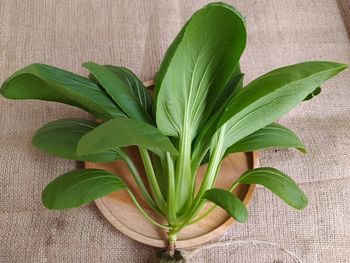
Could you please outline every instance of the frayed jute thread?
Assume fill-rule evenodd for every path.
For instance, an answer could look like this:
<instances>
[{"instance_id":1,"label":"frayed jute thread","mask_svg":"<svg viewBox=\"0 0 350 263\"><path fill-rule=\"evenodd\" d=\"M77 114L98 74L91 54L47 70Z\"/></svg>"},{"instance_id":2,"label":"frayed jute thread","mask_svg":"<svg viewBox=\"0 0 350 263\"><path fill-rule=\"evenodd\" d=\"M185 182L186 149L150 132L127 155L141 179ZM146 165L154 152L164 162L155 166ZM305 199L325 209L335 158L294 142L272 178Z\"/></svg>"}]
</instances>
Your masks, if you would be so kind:
<instances>
[{"instance_id":1,"label":"frayed jute thread","mask_svg":"<svg viewBox=\"0 0 350 263\"><path fill-rule=\"evenodd\" d=\"M190 262L190 259L196 254L204 250L205 250L218 247L223 247L236 246L236 250L239 246L249 245L253 245L256 247L264 245L267 246L275 247L279 249L285 254L289 255L293 260L293 262L298 263L303 263L300 258L299 258L292 252L283 247L277 243L266 240L260 238L252 237L246 237L248 238L232 239L225 241L220 241L212 243L207 244L200 247L195 248L191 250L181 250L182 255L186 260L186 262Z\"/></svg>"}]
</instances>

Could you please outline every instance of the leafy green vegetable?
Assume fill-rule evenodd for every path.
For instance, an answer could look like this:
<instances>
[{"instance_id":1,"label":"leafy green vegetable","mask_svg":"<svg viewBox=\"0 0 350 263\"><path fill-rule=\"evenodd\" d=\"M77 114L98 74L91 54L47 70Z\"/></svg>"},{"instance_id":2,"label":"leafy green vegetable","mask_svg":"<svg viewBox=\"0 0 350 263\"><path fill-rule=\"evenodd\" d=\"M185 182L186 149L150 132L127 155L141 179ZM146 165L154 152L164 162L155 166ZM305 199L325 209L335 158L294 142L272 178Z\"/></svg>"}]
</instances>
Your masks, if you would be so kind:
<instances>
[{"instance_id":1,"label":"leafy green vegetable","mask_svg":"<svg viewBox=\"0 0 350 263\"><path fill-rule=\"evenodd\" d=\"M91 202L91 201L118 190L125 189L127 187L122 180L115 176L113 173L102 170L94 169L78 169L61 175L47 185L42 194L42 201L46 208L53 209L62 209L73 208Z\"/></svg>"},{"instance_id":2,"label":"leafy green vegetable","mask_svg":"<svg viewBox=\"0 0 350 263\"><path fill-rule=\"evenodd\" d=\"M212 189L206 191L204 195L204 198L214 203L222 208L227 212L235 219L239 222L243 223L247 221L248 216L248 212L245 206L239 198L230 192L225 190L216 188L212 188Z\"/></svg>"},{"instance_id":3,"label":"leafy green vegetable","mask_svg":"<svg viewBox=\"0 0 350 263\"><path fill-rule=\"evenodd\" d=\"M177 156L177 151L169 139L165 136L155 127L145 123L130 119L124 118L115 118L104 123L92 131L83 136L79 142L77 149L77 154L80 155L101 153L112 149L134 145L142 146L149 149L156 148L160 150L167 151Z\"/></svg>"},{"instance_id":4,"label":"leafy green vegetable","mask_svg":"<svg viewBox=\"0 0 350 263\"><path fill-rule=\"evenodd\" d=\"M273 147L293 147L305 153L304 144L292 131L274 122L302 101L308 100L320 93L320 85L346 68L346 65L334 62L320 61L305 62L280 68L263 75L245 86L239 61L246 44L246 28L242 15L231 6L223 3L211 3L195 13L184 26L167 51L157 74L154 101L139 79L129 69L108 65L101 65L91 62L82 64L91 71L90 80L67 71L43 64L32 64L18 71L3 83L0 91L5 97L13 99L39 99L64 103L82 108L103 121L100 126L96 122L79 119L64 119L48 123L34 135L33 144L41 150L64 158L97 162L113 161L120 158L127 165L140 193L148 206L168 223L163 225L150 217L133 194L119 178L110 172L93 169L75 170L58 177L47 186L43 193L43 204L50 209L63 209L76 207L120 189L125 189L137 208L149 222L168 231L169 242L173 247L177 235L183 228L204 218L218 205L240 222L246 222L248 214L246 207L232 192L240 184L259 184L269 189L292 207L303 210L307 204L307 198L292 178L273 168L265 167L247 171L228 189L216 189L215 184L224 157L230 153L252 151ZM143 167L137 167L135 161L124 147L137 146ZM199 182L197 175L200 163L207 163L205 173ZM209 201L216 204L203 213L204 205ZM145 172L144 179L139 172Z\"/></svg>"},{"instance_id":5,"label":"leafy green vegetable","mask_svg":"<svg viewBox=\"0 0 350 263\"><path fill-rule=\"evenodd\" d=\"M234 144L226 150L225 156L231 153L238 152L246 152L264 149L274 147L293 147L304 153L306 152L305 147L298 137L290 130L283 126L276 123L272 123L240 140Z\"/></svg>"},{"instance_id":6,"label":"leafy green vegetable","mask_svg":"<svg viewBox=\"0 0 350 263\"><path fill-rule=\"evenodd\" d=\"M238 65L227 84L221 92L220 96L218 97L216 102L213 108L211 115L212 116L222 111L222 110L230 99L238 93L243 87L243 80L244 74L241 73L240 66Z\"/></svg>"},{"instance_id":7,"label":"leafy green vegetable","mask_svg":"<svg viewBox=\"0 0 350 263\"><path fill-rule=\"evenodd\" d=\"M199 136L200 140L200 144L196 145L200 149L195 149L195 160L208 149L213 136L225 124L225 137L222 148L222 156L228 148L243 138L273 122L298 104L311 92L323 82L345 69L346 65L338 63L321 61L322 62L308 62L297 64L274 70L260 77L249 84L232 98L221 114L217 121L210 119Z\"/></svg>"},{"instance_id":8,"label":"leafy green vegetable","mask_svg":"<svg viewBox=\"0 0 350 263\"><path fill-rule=\"evenodd\" d=\"M214 3L196 12L183 28L171 45L163 60L157 76L155 89L156 97L156 121L159 128L165 135L179 137L179 159L176 165L176 189L179 190L176 195L179 210L191 204L191 198L192 194L190 160L191 156L191 142L205 123L211 112L219 95L224 88L238 64L246 43L246 32L243 19L237 11L228 5Z\"/></svg>"},{"instance_id":9,"label":"leafy green vegetable","mask_svg":"<svg viewBox=\"0 0 350 263\"><path fill-rule=\"evenodd\" d=\"M304 193L300 190L295 181L280 171L276 169L268 167L262 167L245 172L237 181L244 184L258 184L262 185L270 190L278 196L288 204L294 208L298 209L302 209L306 207L308 202L306 197Z\"/></svg>"},{"instance_id":10,"label":"leafy green vegetable","mask_svg":"<svg viewBox=\"0 0 350 263\"><path fill-rule=\"evenodd\" d=\"M322 83L346 68L346 65L340 63L320 61L321 62L307 62L293 65L274 70L260 77L249 84L233 98L225 109L225 111L218 124L218 128L227 122L225 140L225 145L229 146L241 139L274 121L290 110L303 100L305 97Z\"/></svg>"},{"instance_id":11,"label":"leafy green vegetable","mask_svg":"<svg viewBox=\"0 0 350 263\"><path fill-rule=\"evenodd\" d=\"M95 116L101 119L106 120L116 117L126 116L102 89L93 82L87 79L73 73L47 65L41 64L31 64L15 73L2 84L1 93L4 97L12 99L37 99L51 101L56 101L81 108L91 113Z\"/></svg>"},{"instance_id":12,"label":"leafy green vegetable","mask_svg":"<svg viewBox=\"0 0 350 263\"><path fill-rule=\"evenodd\" d=\"M83 64L83 66L90 70L92 75L96 78L101 85L107 92L118 106L131 118L137 120L151 123L152 120L142 105L139 100L135 95L133 91L125 80L121 78L107 67L92 62L88 62Z\"/></svg>"},{"instance_id":13,"label":"leafy green vegetable","mask_svg":"<svg viewBox=\"0 0 350 263\"><path fill-rule=\"evenodd\" d=\"M149 92L142 82L129 70L125 68L113 66L111 65L105 65L103 66L107 68L111 71L127 85L127 87L131 89L136 97L140 102L140 103L145 109L149 115L153 117L152 98Z\"/></svg>"},{"instance_id":14,"label":"leafy green vegetable","mask_svg":"<svg viewBox=\"0 0 350 263\"><path fill-rule=\"evenodd\" d=\"M177 136L189 129L189 137L193 138L205 121L208 116L217 96L229 80L232 73L238 64L246 43L246 32L243 17L234 9L227 5L214 3L196 12L183 28L169 48L160 67L156 82L156 113L157 125L166 135Z\"/></svg>"},{"instance_id":15,"label":"leafy green vegetable","mask_svg":"<svg viewBox=\"0 0 350 263\"><path fill-rule=\"evenodd\" d=\"M76 154L76 150L79 140L86 134L94 129L99 125L96 122L84 120L84 119L75 118L73 119L61 119L48 123L38 130L34 135L32 142L37 148L43 151L63 158L75 160L97 162L109 162L114 160L121 159L121 157L117 151L113 150L91 155L85 155L79 156Z\"/></svg>"}]
</instances>

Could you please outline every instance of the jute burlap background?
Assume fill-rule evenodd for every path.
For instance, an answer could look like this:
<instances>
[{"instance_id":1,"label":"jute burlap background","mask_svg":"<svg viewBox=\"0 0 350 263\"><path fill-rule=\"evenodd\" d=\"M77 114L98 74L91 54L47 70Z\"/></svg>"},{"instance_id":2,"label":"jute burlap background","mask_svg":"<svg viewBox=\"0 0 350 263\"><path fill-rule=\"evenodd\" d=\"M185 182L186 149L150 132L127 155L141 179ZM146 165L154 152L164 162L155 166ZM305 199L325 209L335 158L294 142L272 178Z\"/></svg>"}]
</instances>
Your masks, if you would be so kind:
<instances>
[{"instance_id":1,"label":"jute burlap background","mask_svg":"<svg viewBox=\"0 0 350 263\"><path fill-rule=\"evenodd\" d=\"M51 157L38 151L31 146L31 135L46 122L65 117L90 116L75 108L53 103L26 101L11 101L0 98L0 262L145 262L153 253L154 249L133 241L116 230L100 215L94 204L64 212L47 211L41 204L40 197L43 187L56 176L76 167L77 163ZM85 61L121 65L129 68L144 80L152 78L156 72L166 48L184 23L195 10L203 6L207 1L138 1L86 0L49 1L31 0L0 0L0 82L18 69L30 63L39 62L52 64L84 75L88 74L80 65ZM258 188L249 208L250 218L247 224L233 226L219 239L224 240L232 238L253 236L276 242L294 252L305 262L350 262L350 148L350 70L325 84L322 94L308 103L304 103L279 121L293 129L303 138L308 149L308 155L303 155L293 150L271 150L262 152L262 165L276 167L295 178L309 197L309 207L302 212L292 210L263 188ZM249 34L248 45L242 61L242 68L246 75L246 83L259 75L276 67L307 60L333 60L350 63L350 44L335 0L290 0L238 1L230 1L246 16ZM266 246L243 246L203 250L192 259L196 262L272 262L292 262L291 258L285 256L277 249Z\"/></svg>"}]
</instances>

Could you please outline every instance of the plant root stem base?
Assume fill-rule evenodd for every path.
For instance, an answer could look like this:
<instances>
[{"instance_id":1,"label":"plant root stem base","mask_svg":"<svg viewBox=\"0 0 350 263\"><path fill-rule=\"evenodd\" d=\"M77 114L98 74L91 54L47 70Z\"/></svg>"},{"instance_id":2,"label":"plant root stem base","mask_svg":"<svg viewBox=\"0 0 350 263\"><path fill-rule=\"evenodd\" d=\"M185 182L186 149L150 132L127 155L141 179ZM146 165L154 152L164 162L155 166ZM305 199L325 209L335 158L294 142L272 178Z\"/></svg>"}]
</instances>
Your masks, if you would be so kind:
<instances>
[{"instance_id":1,"label":"plant root stem base","mask_svg":"<svg viewBox=\"0 0 350 263\"><path fill-rule=\"evenodd\" d=\"M173 252L173 256L170 255L169 250L170 249L162 249L157 252L157 259L156 263L186 263L186 261L184 257L182 255L180 251L180 250L175 249Z\"/></svg>"}]
</instances>

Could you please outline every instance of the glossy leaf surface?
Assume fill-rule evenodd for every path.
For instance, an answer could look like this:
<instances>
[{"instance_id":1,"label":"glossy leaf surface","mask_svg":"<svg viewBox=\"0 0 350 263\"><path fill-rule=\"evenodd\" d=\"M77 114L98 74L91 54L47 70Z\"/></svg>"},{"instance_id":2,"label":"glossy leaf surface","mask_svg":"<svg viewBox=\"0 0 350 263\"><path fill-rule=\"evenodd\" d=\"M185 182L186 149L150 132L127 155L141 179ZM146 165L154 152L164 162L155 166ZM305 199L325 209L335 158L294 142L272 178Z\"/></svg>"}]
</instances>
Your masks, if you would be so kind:
<instances>
[{"instance_id":1,"label":"glossy leaf surface","mask_svg":"<svg viewBox=\"0 0 350 263\"><path fill-rule=\"evenodd\" d=\"M210 113L218 96L229 80L238 63L246 42L246 34L244 21L240 14L231 6L221 3L212 3L196 12L186 24L168 49L160 68L156 81L156 113L157 125L166 135L177 137L188 128L192 139L197 134L198 130L203 124Z\"/></svg>"},{"instance_id":2,"label":"glossy leaf surface","mask_svg":"<svg viewBox=\"0 0 350 263\"><path fill-rule=\"evenodd\" d=\"M243 203L237 196L230 192L223 189L213 188L211 189L206 191L203 198L204 198L214 203L224 209L231 216L237 221L242 223L246 222L248 217L248 213L247 209Z\"/></svg>"},{"instance_id":3,"label":"glossy leaf surface","mask_svg":"<svg viewBox=\"0 0 350 263\"><path fill-rule=\"evenodd\" d=\"M267 167L262 167L245 172L237 181L244 184L258 184L262 185L267 188L278 196L289 205L294 208L298 209L302 209L306 207L308 202L307 198L305 195L297 185L294 180L285 174L278 170L273 168Z\"/></svg>"},{"instance_id":4,"label":"glossy leaf surface","mask_svg":"<svg viewBox=\"0 0 350 263\"><path fill-rule=\"evenodd\" d=\"M227 102L243 88L243 80L244 74L241 73L240 66L238 65L237 67L222 91L221 92L220 96L218 96L217 100L213 108L211 116L215 115L221 111L226 106Z\"/></svg>"},{"instance_id":5,"label":"glossy leaf surface","mask_svg":"<svg viewBox=\"0 0 350 263\"><path fill-rule=\"evenodd\" d=\"M189 208L193 196L191 187L192 183L191 158L191 146L192 142L209 117L216 102L222 91L232 75L238 64L246 43L246 33L245 26L242 16L232 7L223 3L211 3L196 12L184 26L167 51L158 72L155 85L156 121L158 127L165 135L179 138L179 158L175 166L176 187L177 191L176 198L179 214L183 213Z\"/></svg>"},{"instance_id":6,"label":"glossy leaf surface","mask_svg":"<svg viewBox=\"0 0 350 263\"><path fill-rule=\"evenodd\" d=\"M151 116L153 116L153 113L152 98L149 91L147 87L144 86L142 82L134 73L127 69L122 67L119 67L111 65L103 65L115 74L122 80L123 80L127 87L131 89L136 97L140 102L141 105L146 109L147 113Z\"/></svg>"},{"instance_id":7,"label":"glossy leaf surface","mask_svg":"<svg viewBox=\"0 0 350 263\"><path fill-rule=\"evenodd\" d=\"M83 64L83 66L90 70L91 74L97 79L100 84L107 92L118 106L131 118L137 120L151 123L152 121L145 109L141 104L139 99L135 95L133 91L125 80L121 78L113 72L107 67L97 64L93 62L88 62Z\"/></svg>"},{"instance_id":8,"label":"glossy leaf surface","mask_svg":"<svg viewBox=\"0 0 350 263\"><path fill-rule=\"evenodd\" d=\"M297 149L300 151L305 153L305 147L301 141L296 135L296 134L287 128L281 125L276 123L272 123L240 140L233 145L229 147L226 151L225 156L231 153L240 152L246 152L264 149L274 147L292 147Z\"/></svg>"},{"instance_id":9,"label":"glossy leaf surface","mask_svg":"<svg viewBox=\"0 0 350 263\"><path fill-rule=\"evenodd\" d=\"M77 150L77 154L80 155L93 154L107 151L116 148L134 145L141 146L149 149L156 148L160 150L167 151L175 155L177 154L177 151L169 139L169 138L164 135L155 127L149 124L126 118L116 118L102 124L92 131L83 136L78 145Z\"/></svg>"},{"instance_id":10,"label":"glossy leaf surface","mask_svg":"<svg viewBox=\"0 0 350 263\"><path fill-rule=\"evenodd\" d=\"M65 209L77 207L90 202L98 198L102 197L115 191L127 188L123 181L112 173L103 170L93 169L78 169L61 175L47 185L42 194L42 201L45 206L50 209Z\"/></svg>"},{"instance_id":11,"label":"glossy leaf surface","mask_svg":"<svg viewBox=\"0 0 350 263\"><path fill-rule=\"evenodd\" d=\"M107 162L119 159L121 158L117 152L113 150L91 155L85 155L79 156L76 154L76 150L79 140L86 134L94 129L99 125L95 122L77 118L76 118L74 119L62 119L47 123L35 133L32 142L34 146L43 151L63 158L82 161L101 162Z\"/></svg>"},{"instance_id":12,"label":"glossy leaf surface","mask_svg":"<svg viewBox=\"0 0 350 263\"><path fill-rule=\"evenodd\" d=\"M346 68L346 65L333 62L328 62L322 61L320 62L306 62L277 69L262 76L252 82L238 93L229 103L225 109L225 111L219 122L218 127L226 123L226 132L224 146L227 148L250 134L262 128L271 123L289 111L304 99L308 94L316 89L322 83Z\"/></svg>"},{"instance_id":13,"label":"glossy leaf surface","mask_svg":"<svg viewBox=\"0 0 350 263\"><path fill-rule=\"evenodd\" d=\"M32 64L14 73L2 85L1 90L1 94L7 98L14 99L37 99L49 101L55 101L79 107L93 114L98 118L105 120L115 117L120 117L125 115L103 90L95 83L85 78L62 69L47 65L41 64Z\"/></svg>"}]
</instances>

